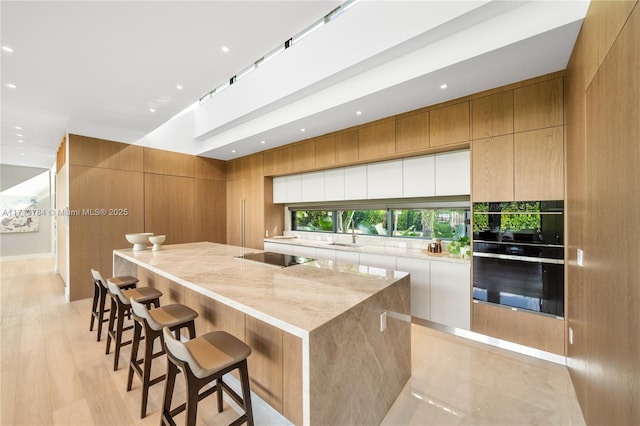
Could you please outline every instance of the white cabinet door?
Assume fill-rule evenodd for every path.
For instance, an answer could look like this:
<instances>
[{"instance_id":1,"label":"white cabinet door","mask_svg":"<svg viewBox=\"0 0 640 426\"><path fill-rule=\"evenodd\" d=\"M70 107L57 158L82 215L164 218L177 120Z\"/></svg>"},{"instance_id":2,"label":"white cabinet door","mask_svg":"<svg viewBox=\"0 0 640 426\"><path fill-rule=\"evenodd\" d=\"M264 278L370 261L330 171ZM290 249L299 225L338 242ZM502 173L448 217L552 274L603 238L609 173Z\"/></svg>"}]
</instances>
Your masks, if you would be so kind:
<instances>
[{"instance_id":1,"label":"white cabinet door","mask_svg":"<svg viewBox=\"0 0 640 426\"><path fill-rule=\"evenodd\" d=\"M279 177L273 177L273 203L275 204L286 203L286 176L281 176Z\"/></svg>"},{"instance_id":2,"label":"white cabinet door","mask_svg":"<svg viewBox=\"0 0 640 426\"><path fill-rule=\"evenodd\" d=\"M402 189L403 179L402 160L389 161L367 164L367 199L401 198L403 193Z\"/></svg>"},{"instance_id":3,"label":"white cabinet door","mask_svg":"<svg viewBox=\"0 0 640 426\"><path fill-rule=\"evenodd\" d=\"M367 165L360 165L362 166L346 167L344 170L345 192L345 200L358 200L367 198Z\"/></svg>"},{"instance_id":4,"label":"white cabinet door","mask_svg":"<svg viewBox=\"0 0 640 426\"><path fill-rule=\"evenodd\" d=\"M264 241L264 251L266 251L284 254L291 255L292 253L293 246L292 245L276 243L266 241L265 243Z\"/></svg>"},{"instance_id":5,"label":"white cabinet door","mask_svg":"<svg viewBox=\"0 0 640 426\"><path fill-rule=\"evenodd\" d=\"M435 196L435 155L429 155L403 159L403 197L410 197Z\"/></svg>"},{"instance_id":6,"label":"white cabinet door","mask_svg":"<svg viewBox=\"0 0 640 426\"><path fill-rule=\"evenodd\" d=\"M337 169L333 169L325 170L324 175L324 192L325 190L324 200L328 201L345 200L345 172L344 168L339 168Z\"/></svg>"},{"instance_id":7,"label":"white cabinet door","mask_svg":"<svg viewBox=\"0 0 640 426\"><path fill-rule=\"evenodd\" d=\"M335 261L335 250L331 249L316 248L315 257L316 259L321 260L328 260Z\"/></svg>"},{"instance_id":8,"label":"white cabinet door","mask_svg":"<svg viewBox=\"0 0 640 426\"><path fill-rule=\"evenodd\" d=\"M360 253L360 265L370 266L392 270L396 270L396 257L382 254L368 253Z\"/></svg>"},{"instance_id":9,"label":"white cabinet door","mask_svg":"<svg viewBox=\"0 0 640 426\"><path fill-rule=\"evenodd\" d=\"M292 255L306 257L315 258L316 254L316 249L315 247L305 246L293 245L292 248Z\"/></svg>"},{"instance_id":10,"label":"white cabinet door","mask_svg":"<svg viewBox=\"0 0 640 426\"><path fill-rule=\"evenodd\" d=\"M397 257L396 262L396 270L410 273L411 305L411 315L420 318L427 320L431 319L430 307L431 303L430 274L430 261L428 260L401 257Z\"/></svg>"},{"instance_id":11,"label":"white cabinet door","mask_svg":"<svg viewBox=\"0 0 640 426\"><path fill-rule=\"evenodd\" d=\"M435 179L436 189L435 187L436 196L449 195L470 195L470 157L469 150L456 151L435 154Z\"/></svg>"},{"instance_id":12,"label":"white cabinet door","mask_svg":"<svg viewBox=\"0 0 640 426\"><path fill-rule=\"evenodd\" d=\"M346 264L351 264L358 265L360 261L359 254L358 252L347 251L341 250L335 250L335 256L336 262Z\"/></svg>"},{"instance_id":13,"label":"white cabinet door","mask_svg":"<svg viewBox=\"0 0 640 426\"><path fill-rule=\"evenodd\" d=\"M446 325L469 330L470 326L471 299L470 282L470 265L466 263L432 261L430 274L431 294L431 320Z\"/></svg>"},{"instance_id":14,"label":"white cabinet door","mask_svg":"<svg viewBox=\"0 0 640 426\"><path fill-rule=\"evenodd\" d=\"M325 196L325 190L324 171L318 171L320 172L305 173L301 175L301 201L323 201Z\"/></svg>"},{"instance_id":15,"label":"white cabinet door","mask_svg":"<svg viewBox=\"0 0 640 426\"><path fill-rule=\"evenodd\" d=\"M297 174L298 175L292 175L286 176L286 202L301 202L301 175Z\"/></svg>"}]
</instances>

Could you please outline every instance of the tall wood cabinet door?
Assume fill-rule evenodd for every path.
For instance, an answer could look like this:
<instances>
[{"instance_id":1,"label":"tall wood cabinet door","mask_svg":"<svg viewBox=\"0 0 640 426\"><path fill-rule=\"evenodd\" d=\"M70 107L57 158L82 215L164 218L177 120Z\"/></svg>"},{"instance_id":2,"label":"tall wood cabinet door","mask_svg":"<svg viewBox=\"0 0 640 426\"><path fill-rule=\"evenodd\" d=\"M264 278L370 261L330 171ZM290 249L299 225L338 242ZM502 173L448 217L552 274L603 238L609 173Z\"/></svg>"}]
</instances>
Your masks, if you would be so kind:
<instances>
[{"instance_id":1,"label":"tall wood cabinet door","mask_svg":"<svg viewBox=\"0 0 640 426\"><path fill-rule=\"evenodd\" d=\"M227 181L227 244L238 246L242 246L241 232L242 234L242 201L245 196L246 179L236 179Z\"/></svg>"},{"instance_id":2,"label":"tall wood cabinet door","mask_svg":"<svg viewBox=\"0 0 640 426\"><path fill-rule=\"evenodd\" d=\"M364 127L359 130L359 147L358 156L360 160L378 159L387 157L395 153L395 120L389 120L383 122L377 123Z\"/></svg>"},{"instance_id":3,"label":"tall wood cabinet door","mask_svg":"<svg viewBox=\"0 0 640 426\"><path fill-rule=\"evenodd\" d=\"M564 200L564 149L563 145L564 135L563 125L550 128L514 134L514 185L515 199L524 201L529 200Z\"/></svg>"},{"instance_id":4,"label":"tall wood cabinet door","mask_svg":"<svg viewBox=\"0 0 640 426\"><path fill-rule=\"evenodd\" d=\"M491 138L474 140L472 144L472 197L474 201L510 201L514 199L514 160L513 135L505 135Z\"/></svg>"},{"instance_id":5,"label":"tall wood cabinet door","mask_svg":"<svg viewBox=\"0 0 640 426\"><path fill-rule=\"evenodd\" d=\"M470 116L469 103L468 101L430 111L430 123L429 127L430 135L430 146L434 147L451 144L465 142L470 140Z\"/></svg>"},{"instance_id":6,"label":"tall wood cabinet door","mask_svg":"<svg viewBox=\"0 0 640 426\"><path fill-rule=\"evenodd\" d=\"M472 100L472 135L474 140L495 136L513 133L513 116L514 112L513 99L513 90L508 91Z\"/></svg>"},{"instance_id":7,"label":"tall wood cabinet door","mask_svg":"<svg viewBox=\"0 0 640 426\"><path fill-rule=\"evenodd\" d=\"M563 125L564 120L563 97L563 78L559 77L554 79L523 87L514 90L514 132L520 132Z\"/></svg>"},{"instance_id":8,"label":"tall wood cabinet door","mask_svg":"<svg viewBox=\"0 0 640 426\"><path fill-rule=\"evenodd\" d=\"M429 112L424 112L419 114L403 117L396 120L396 152L401 153L423 150L429 148Z\"/></svg>"}]
</instances>

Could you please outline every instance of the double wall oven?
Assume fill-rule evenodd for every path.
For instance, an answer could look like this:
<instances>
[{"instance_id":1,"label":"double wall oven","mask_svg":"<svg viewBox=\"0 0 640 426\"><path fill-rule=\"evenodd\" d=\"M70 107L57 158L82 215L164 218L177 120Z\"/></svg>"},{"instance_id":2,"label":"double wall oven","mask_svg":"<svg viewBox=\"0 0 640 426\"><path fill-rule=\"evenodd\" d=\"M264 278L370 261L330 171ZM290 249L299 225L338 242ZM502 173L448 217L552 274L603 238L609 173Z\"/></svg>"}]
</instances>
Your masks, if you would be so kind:
<instances>
[{"instance_id":1,"label":"double wall oven","mask_svg":"<svg viewBox=\"0 0 640 426\"><path fill-rule=\"evenodd\" d=\"M534 201L522 202L473 203L473 298L477 300L551 315L564 318L564 210L562 201Z\"/></svg>"}]
</instances>

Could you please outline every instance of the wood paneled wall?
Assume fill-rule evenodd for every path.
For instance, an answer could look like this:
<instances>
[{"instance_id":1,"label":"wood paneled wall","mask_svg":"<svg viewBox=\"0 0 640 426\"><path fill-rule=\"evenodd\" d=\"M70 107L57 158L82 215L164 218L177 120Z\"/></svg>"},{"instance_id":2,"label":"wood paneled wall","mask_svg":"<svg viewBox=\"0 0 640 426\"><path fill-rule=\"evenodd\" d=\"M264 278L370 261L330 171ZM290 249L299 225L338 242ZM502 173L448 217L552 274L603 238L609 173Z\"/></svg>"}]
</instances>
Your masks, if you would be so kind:
<instances>
[{"instance_id":1,"label":"wood paneled wall","mask_svg":"<svg viewBox=\"0 0 640 426\"><path fill-rule=\"evenodd\" d=\"M148 232L168 235L165 244L199 241L226 242L226 164L222 161L147 148L76 135L70 135L68 168L69 194L69 239L64 235L65 227L57 227L61 259L67 255L64 244L68 244L69 276L64 278L69 288L71 301L90 297L93 291L89 269L94 268L109 276L112 270L112 250L131 246L125 239L125 233Z\"/></svg>"},{"instance_id":2,"label":"wood paneled wall","mask_svg":"<svg viewBox=\"0 0 640 426\"><path fill-rule=\"evenodd\" d=\"M591 2L566 72L567 133L567 157L566 202L567 220L567 296L571 302L568 306L567 321L573 332L573 344L567 344L568 364L575 389L587 424L640 425L640 270L637 265L640 253L637 241L640 231L639 200L637 196L640 185L640 77L640 7L636 1ZM585 266L579 267L576 262L576 249L583 249Z\"/></svg>"}]
</instances>

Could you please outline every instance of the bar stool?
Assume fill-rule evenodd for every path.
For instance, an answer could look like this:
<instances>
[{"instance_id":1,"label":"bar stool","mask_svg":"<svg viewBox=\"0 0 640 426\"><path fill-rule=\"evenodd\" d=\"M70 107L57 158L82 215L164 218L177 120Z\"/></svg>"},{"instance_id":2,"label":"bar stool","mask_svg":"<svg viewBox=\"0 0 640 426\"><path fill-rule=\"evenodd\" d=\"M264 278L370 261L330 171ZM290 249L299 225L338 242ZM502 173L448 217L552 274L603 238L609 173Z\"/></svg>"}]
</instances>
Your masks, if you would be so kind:
<instances>
[{"instance_id":1,"label":"bar stool","mask_svg":"<svg viewBox=\"0 0 640 426\"><path fill-rule=\"evenodd\" d=\"M251 348L235 337L223 331L214 331L183 343L172 336L168 328L163 329L165 349L168 357L167 368L167 374L164 397L161 424L176 425L172 417L186 409L186 425L191 426L196 424L197 405L199 401L215 392L217 393L218 413L222 412L222 394L223 390L243 408L245 413L235 420L231 425L238 425L246 422L249 426L253 426L253 419L247 363L247 358L251 353ZM187 391L186 402L171 411L171 401L178 367L184 372ZM223 375L235 369L239 369L242 392L242 398L223 381ZM200 393L201 388L214 381L216 385Z\"/></svg>"},{"instance_id":2,"label":"bar stool","mask_svg":"<svg viewBox=\"0 0 640 426\"><path fill-rule=\"evenodd\" d=\"M107 282L109 293L111 297L111 305L105 354L109 354L112 338L115 344L114 365L114 371L118 370L120 350L122 347L132 343L132 340L122 341L122 337L124 332L134 327L132 326L124 327L124 316L130 315L131 309L130 301L132 298L148 306L153 304L156 308L160 306L159 300L163 292L151 287L140 287L122 291L110 278Z\"/></svg>"},{"instance_id":3,"label":"bar stool","mask_svg":"<svg viewBox=\"0 0 640 426\"><path fill-rule=\"evenodd\" d=\"M165 326L179 337L181 328L187 328L190 340L195 338L195 319L199 314L184 304L173 304L150 310L142 304L132 298L130 301L134 319L134 334L128 376L127 391L131 391L134 371L142 382L141 419L146 416L148 393L149 387L166 379L164 374L151 380L151 364L153 359L164 354L164 344L159 352L153 354L153 346L156 339L164 340L162 331ZM144 357L138 360L138 349L143 328L144 330Z\"/></svg>"},{"instance_id":4,"label":"bar stool","mask_svg":"<svg viewBox=\"0 0 640 426\"><path fill-rule=\"evenodd\" d=\"M90 331L93 330L95 320L97 319L98 325L97 341L101 341L102 323L107 322L109 319L104 318L104 314L110 310L105 308L105 306L108 293L107 284L98 270L91 269L94 285L94 289L90 325ZM127 276L119 276L110 279L123 290L135 288L138 281L137 277Z\"/></svg>"}]
</instances>

